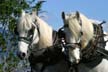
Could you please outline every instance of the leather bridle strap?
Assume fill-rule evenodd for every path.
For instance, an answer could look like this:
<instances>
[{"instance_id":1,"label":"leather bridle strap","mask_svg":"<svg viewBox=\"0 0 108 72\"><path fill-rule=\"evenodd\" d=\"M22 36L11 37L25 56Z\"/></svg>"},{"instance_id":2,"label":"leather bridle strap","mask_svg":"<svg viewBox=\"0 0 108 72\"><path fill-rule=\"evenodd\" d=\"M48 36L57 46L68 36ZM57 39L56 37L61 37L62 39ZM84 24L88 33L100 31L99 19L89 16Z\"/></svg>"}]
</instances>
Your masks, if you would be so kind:
<instances>
[{"instance_id":1,"label":"leather bridle strap","mask_svg":"<svg viewBox=\"0 0 108 72\"><path fill-rule=\"evenodd\" d=\"M30 40L26 37L18 37L18 41L22 41L28 44L30 43Z\"/></svg>"}]
</instances>

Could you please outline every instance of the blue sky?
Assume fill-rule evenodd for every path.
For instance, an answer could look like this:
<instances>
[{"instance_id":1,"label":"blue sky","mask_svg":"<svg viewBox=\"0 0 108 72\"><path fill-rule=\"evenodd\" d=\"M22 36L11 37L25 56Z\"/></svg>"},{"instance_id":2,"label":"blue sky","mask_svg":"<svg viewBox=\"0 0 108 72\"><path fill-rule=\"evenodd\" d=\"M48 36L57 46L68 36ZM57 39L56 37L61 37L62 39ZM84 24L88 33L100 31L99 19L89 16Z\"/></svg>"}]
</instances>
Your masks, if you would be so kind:
<instances>
[{"instance_id":1,"label":"blue sky","mask_svg":"<svg viewBox=\"0 0 108 72\"><path fill-rule=\"evenodd\" d=\"M47 23L53 27L53 28L57 30L59 28L63 25L63 22L61 16L61 12L63 11L67 13L69 12L73 12L78 11L82 13L88 17L89 18L95 19L98 20L106 20L107 22L108 18L108 0L45 0L48 2L44 3L44 4L42 9L48 12L47 13L46 12L47 18L45 19Z\"/></svg>"}]
</instances>

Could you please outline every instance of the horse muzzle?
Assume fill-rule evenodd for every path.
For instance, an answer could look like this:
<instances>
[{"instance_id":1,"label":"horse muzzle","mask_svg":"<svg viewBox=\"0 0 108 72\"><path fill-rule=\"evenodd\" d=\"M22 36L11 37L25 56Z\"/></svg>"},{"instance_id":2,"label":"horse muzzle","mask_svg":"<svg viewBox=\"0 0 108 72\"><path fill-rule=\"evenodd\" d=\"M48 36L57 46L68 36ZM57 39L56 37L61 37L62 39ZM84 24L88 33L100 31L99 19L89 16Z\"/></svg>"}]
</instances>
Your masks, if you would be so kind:
<instances>
[{"instance_id":1,"label":"horse muzzle","mask_svg":"<svg viewBox=\"0 0 108 72\"><path fill-rule=\"evenodd\" d=\"M17 52L17 55L21 60L26 59L28 58L28 54L27 54L23 52Z\"/></svg>"},{"instance_id":2,"label":"horse muzzle","mask_svg":"<svg viewBox=\"0 0 108 72\"><path fill-rule=\"evenodd\" d=\"M80 61L80 59L76 59L76 63L77 65Z\"/></svg>"}]
</instances>

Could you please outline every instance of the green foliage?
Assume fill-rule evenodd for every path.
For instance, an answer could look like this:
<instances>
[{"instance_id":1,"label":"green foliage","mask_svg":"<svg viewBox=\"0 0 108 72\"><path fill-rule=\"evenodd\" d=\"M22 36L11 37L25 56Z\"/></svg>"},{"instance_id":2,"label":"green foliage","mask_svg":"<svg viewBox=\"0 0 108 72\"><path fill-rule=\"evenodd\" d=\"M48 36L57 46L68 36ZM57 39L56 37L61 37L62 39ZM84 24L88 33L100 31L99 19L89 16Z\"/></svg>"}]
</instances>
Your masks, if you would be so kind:
<instances>
[{"instance_id":1,"label":"green foliage","mask_svg":"<svg viewBox=\"0 0 108 72\"><path fill-rule=\"evenodd\" d=\"M43 11L41 10L42 6L43 3L47 1L38 1L38 3L36 3L36 5L32 8L36 9L37 12L38 10L37 14L39 14L39 12Z\"/></svg>"},{"instance_id":2,"label":"green foliage","mask_svg":"<svg viewBox=\"0 0 108 72\"><path fill-rule=\"evenodd\" d=\"M38 1L35 3L35 2L35 0L0 0L0 72L15 72L16 69L19 69L19 66L18 66L20 62L20 59L16 56L17 46L16 47L17 41L17 37L14 33L14 30L16 26L17 22L17 20L20 14L22 9L27 10L30 12L30 11L34 9L37 10L37 13L41 11L42 11L42 4L46 1ZM28 65L30 64L25 64L25 68ZM34 4L34 6L30 5L33 3L34 3L36 4Z\"/></svg>"}]
</instances>

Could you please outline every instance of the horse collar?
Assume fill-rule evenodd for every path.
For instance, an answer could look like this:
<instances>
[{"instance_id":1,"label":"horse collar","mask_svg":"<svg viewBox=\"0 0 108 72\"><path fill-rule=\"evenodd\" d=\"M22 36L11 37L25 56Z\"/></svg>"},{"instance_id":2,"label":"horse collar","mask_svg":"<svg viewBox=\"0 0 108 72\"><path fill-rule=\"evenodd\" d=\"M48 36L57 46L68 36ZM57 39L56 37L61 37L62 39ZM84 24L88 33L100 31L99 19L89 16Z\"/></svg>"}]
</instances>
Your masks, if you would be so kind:
<instances>
[{"instance_id":1,"label":"horse collar","mask_svg":"<svg viewBox=\"0 0 108 72\"><path fill-rule=\"evenodd\" d=\"M93 60L97 58L97 56L100 56L101 58L102 54L102 53L98 51L100 50L101 52L101 49L98 48L100 48L104 49L106 44L104 40L103 31L102 27L99 23L99 25L94 24L94 35L95 35L93 39L94 40L91 40L89 44L91 45L89 45L83 50L82 51L83 56L82 54L83 58L81 59L85 59L87 63L88 60L88 62Z\"/></svg>"}]
</instances>

